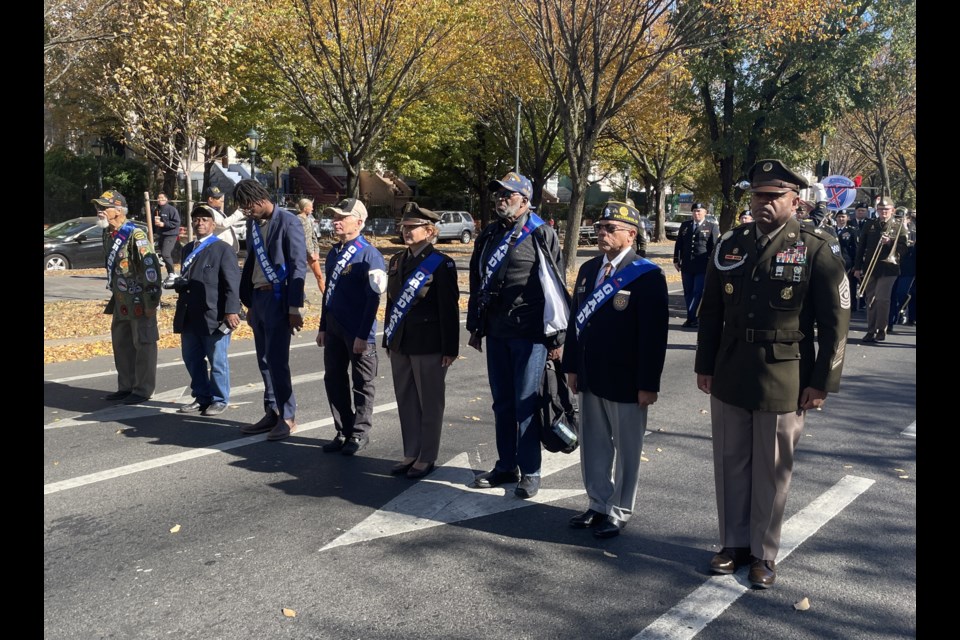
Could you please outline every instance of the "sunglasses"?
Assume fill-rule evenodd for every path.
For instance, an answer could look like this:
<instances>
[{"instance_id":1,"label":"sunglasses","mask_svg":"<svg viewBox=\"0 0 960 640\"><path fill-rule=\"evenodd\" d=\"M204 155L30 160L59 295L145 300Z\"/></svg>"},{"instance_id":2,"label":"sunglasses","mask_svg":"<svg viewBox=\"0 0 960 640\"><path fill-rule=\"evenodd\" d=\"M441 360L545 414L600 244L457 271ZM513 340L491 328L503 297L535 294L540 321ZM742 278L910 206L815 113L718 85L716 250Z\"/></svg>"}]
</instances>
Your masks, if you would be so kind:
<instances>
[{"instance_id":1,"label":"sunglasses","mask_svg":"<svg viewBox=\"0 0 960 640\"><path fill-rule=\"evenodd\" d=\"M626 230L625 228L614 224L608 223L595 223L593 228L597 231L603 231L607 233L614 233L621 230Z\"/></svg>"},{"instance_id":2,"label":"sunglasses","mask_svg":"<svg viewBox=\"0 0 960 640\"><path fill-rule=\"evenodd\" d=\"M508 199L512 198L514 194L519 192L509 191L504 190L496 192L495 197L498 199Z\"/></svg>"}]
</instances>

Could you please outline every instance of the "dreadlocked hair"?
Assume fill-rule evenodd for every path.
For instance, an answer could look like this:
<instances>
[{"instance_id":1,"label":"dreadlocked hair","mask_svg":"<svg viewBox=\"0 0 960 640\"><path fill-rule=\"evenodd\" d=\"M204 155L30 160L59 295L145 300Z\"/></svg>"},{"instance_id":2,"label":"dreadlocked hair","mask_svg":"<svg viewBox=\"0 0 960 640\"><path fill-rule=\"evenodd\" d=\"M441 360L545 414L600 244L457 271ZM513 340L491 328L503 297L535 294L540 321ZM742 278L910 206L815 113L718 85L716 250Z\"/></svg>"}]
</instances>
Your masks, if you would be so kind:
<instances>
[{"instance_id":1,"label":"dreadlocked hair","mask_svg":"<svg viewBox=\"0 0 960 640\"><path fill-rule=\"evenodd\" d=\"M245 208L259 201L270 201L270 194L261 183L253 179L242 179L236 186L233 193L233 198L236 205L240 208Z\"/></svg>"}]
</instances>

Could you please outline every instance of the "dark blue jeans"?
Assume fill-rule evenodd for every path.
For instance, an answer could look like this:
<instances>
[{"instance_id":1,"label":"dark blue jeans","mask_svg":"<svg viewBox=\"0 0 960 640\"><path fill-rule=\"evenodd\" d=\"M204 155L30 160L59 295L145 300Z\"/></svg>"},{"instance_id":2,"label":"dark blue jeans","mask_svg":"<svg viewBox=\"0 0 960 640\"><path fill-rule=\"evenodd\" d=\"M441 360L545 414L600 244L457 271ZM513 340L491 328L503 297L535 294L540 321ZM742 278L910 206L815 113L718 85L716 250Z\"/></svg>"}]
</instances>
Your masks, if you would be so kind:
<instances>
[{"instance_id":1,"label":"dark blue jeans","mask_svg":"<svg viewBox=\"0 0 960 640\"><path fill-rule=\"evenodd\" d=\"M540 428L542 419L540 413L540 390L548 348L529 339L515 338L499 338L488 335L486 347L488 374L492 394L498 459L496 469L502 471L511 471L518 467L523 475L539 475L541 464Z\"/></svg>"},{"instance_id":2,"label":"dark blue jeans","mask_svg":"<svg viewBox=\"0 0 960 640\"><path fill-rule=\"evenodd\" d=\"M681 271L682 283L685 303L687 311L687 321L693 321L697 320L697 311L701 301L703 293L705 277L705 273L696 273L689 271Z\"/></svg>"}]
</instances>

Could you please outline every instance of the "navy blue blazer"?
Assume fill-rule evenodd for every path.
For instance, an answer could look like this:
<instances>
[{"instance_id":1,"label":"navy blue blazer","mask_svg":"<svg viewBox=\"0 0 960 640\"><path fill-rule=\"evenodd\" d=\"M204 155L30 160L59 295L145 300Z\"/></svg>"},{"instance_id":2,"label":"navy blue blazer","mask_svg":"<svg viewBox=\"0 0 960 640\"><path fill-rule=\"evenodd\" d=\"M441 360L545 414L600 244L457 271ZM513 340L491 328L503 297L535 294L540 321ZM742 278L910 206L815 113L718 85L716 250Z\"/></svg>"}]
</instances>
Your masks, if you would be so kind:
<instances>
[{"instance_id":1,"label":"navy blue blazer","mask_svg":"<svg viewBox=\"0 0 960 640\"><path fill-rule=\"evenodd\" d=\"M188 333L196 335L212 335L222 321L225 314L241 312L239 295L240 271L236 254L229 244L215 239L211 244L202 250L189 266L187 272L181 276L188 281L187 288L178 287L178 296L173 325L175 333ZM195 240L184 246L183 254L185 261L199 241Z\"/></svg>"},{"instance_id":2,"label":"navy blue blazer","mask_svg":"<svg viewBox=\"0 0 960 640\"><path fill-rule=\"evenodd\" d=\"M264 244L271 264L278 270L282 264L286 264L286 277L281 286L281 298L286 307L304 307L304 286L306 271L306 242L302 223L297 215L274 205L274 211L270 219ZM254 264L257 260L253 247L253 225L257 223L251 218L247 218L246 225L248 254L243 267L240 285L240 299L246 307L251 307L253 295L252 276Z\"/></svg>"},{"instance_id":3,"label":"navy blue blazer","mask_svg":"<svg viewBox=\"0 0 960 640\"><path fill-rule=\"evenodd\" d=\"M615 402L636 403L638 391L659 392L666 351L668 331L668 295L665 275L660 267L645 273L621 289L616 295L621 297L621 303L610 298L592 314L578 336L576 329L576 316L583 302L592 295L603 258L601 254L583 264L576 278L562 362L564 372L577 374L578 390ZM618 266L615 274L640 257L631 249Z\"/></svg>"}]
</instances>

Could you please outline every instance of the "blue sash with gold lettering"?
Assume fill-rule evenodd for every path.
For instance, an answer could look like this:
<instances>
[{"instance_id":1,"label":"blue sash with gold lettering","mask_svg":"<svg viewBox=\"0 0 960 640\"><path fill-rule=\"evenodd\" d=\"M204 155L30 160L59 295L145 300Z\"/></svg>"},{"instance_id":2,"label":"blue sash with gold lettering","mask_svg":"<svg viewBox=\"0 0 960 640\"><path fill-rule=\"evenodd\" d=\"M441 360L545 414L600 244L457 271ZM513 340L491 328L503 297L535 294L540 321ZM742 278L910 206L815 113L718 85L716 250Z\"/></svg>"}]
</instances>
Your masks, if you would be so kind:
<instances>
[{"instance_id":1,"label":"blue sash with gold lettering","mask_svg":"<svg viewBox=\"0 0 960 640\"><path fill-rule=\"evenodd\" d=\"M576 317L576 329L578 338L588 318L601 306L609 300L613 298L618 291L638 277L654 269L660 269L657 265L643 258L639 258L614 274L595 289L590 296L586 298L578 310Z\"/></svg>"},{"instance_id":2,"label":"blue sash with gold lettering","mask_svg":"<svg viewBox=\"0 0 960 640\"><path fill-rule=\"evenodd\" d=\"M491 277L500 267L509 250L514 233L508 233L504 235L496 249L488 259L485 266L483 282L482 281L481 290L488 289ZM535 229L544 224L544 221L535 214L531 213L527 221L522 228L521 232L512 243L515 246L521 244Z\"/></svg>"},{"instance_id":3,"label":"blue sash with gold lettering","mask_svg":"<svg viewBox=\"0 0 960 640\"><path fill-rule=\"evenodd\" d=\"M112 245L106 257L105 264L107 272L107 285L106 287L109 291L112 287L113 268L119 249L122 247L136 227L131 221L127 221L117 231Z\"/></svg>"},{"instance_id":4,"label":"blue sash with gold lettering","mask_svg":"<svg viewBox=\"0 0 960 640\"><path fill-rule=\"evenodd\" d=\"M395 331L406 314L413 305L417 294L429 277L441 263L443 259L442 254L434 252L423 260L408 280L398 299L393 304L388 324L384 331L387 346L389 346Z\"/></svg>"},{"instance_id":5,"label":"blue sash with gold lettering","mask_svg":"<svg viewBox=\"0 0 960 640\"><path fill-rule=\"evenodd\" d=\"M271 263L264 244L260 229L260 225L255 221L251 224L252 232L254 253L261 268L266 278L273 286L274 299L279 299L281 295L281 285L286 277L286 263L282 264L276 269Z\"/></svg>"},{"instance_id":6,"label":"blue sash with gold lettering","mask_svg":"<svg viewBox=\"0 0 960 640\"><path fill-rule=\"evenodd\" d=\"M371 244L362 236L359 236L345 245L337 257L334 269L327 284L325 298L328 305L333 294L340 276L345 267L365 248Z\"/></svg>"}]
</instances>

